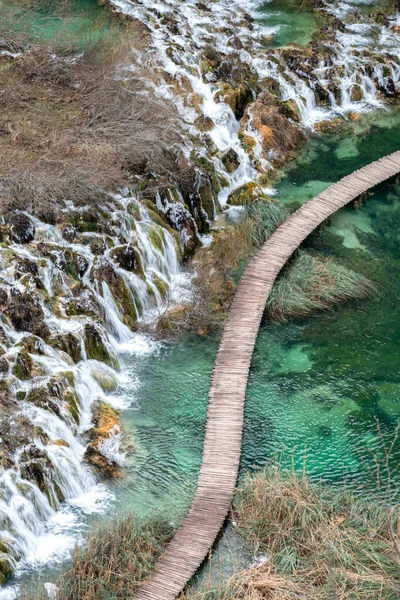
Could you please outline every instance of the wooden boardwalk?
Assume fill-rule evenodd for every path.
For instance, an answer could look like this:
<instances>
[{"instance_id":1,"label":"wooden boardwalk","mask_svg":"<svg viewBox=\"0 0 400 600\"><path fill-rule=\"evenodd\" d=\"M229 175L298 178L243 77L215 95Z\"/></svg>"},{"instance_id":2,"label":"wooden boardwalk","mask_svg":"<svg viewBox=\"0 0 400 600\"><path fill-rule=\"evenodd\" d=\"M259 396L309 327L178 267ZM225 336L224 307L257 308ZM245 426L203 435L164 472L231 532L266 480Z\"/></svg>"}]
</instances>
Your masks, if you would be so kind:
<instances>
[{"instance_id":1,"label":"wooden boardwalk","mask_svg":"<svg viewBox=\"0 0 400 600\"><path fill-rule=\"evenodd\" d=\"M203 561L213 544L229 511L237 480L241 451L244 405L249 371L254 347L263 313L276 276L293 253L313 230L339 209L367 190L400 172L400 151L367 166L342 179L305 204L288 218L273 234L252 260L243 275L236 292L224 330L213 372L209 400L202 462L198 482L197 490L187 516L158 563L152 576L135 594L134 600L172 600L178 596Z\"/></svg>"}]
</instances>

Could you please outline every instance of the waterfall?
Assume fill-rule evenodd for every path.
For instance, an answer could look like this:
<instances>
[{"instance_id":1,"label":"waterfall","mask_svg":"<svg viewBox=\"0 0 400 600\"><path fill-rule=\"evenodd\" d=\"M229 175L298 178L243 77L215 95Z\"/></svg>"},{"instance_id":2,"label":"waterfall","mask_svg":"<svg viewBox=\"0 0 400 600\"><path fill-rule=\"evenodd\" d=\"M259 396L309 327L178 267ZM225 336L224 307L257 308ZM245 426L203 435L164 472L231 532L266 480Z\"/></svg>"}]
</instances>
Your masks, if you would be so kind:
<instances>
[{"instance_id":1,"label":"waterfall","mask_svg":"<svg viewBox=\"0 0 400 600\"><path fill-rule=\"evenodd\" d=\"M145 339L126 324L126 310L118 286L122 288L129 306L133 306L137 323L151 319L169 302L185 302L179 291L186 293L186 278L180 266L178 244L168 226L153 220L149 212L134 195L125 192L109 197L107 218L115 224L109 235L80 233L71 243L66 240L61 226L49 225L31 217L36 232L34 241L25 246L14 242L0 247L0 301L9 305L14 294L33 294L39 303L44 327L49 328L44 340L36 335L18 331L8 308L0 316L0 350L1 355L0 384L6 384L4 396L0 396L5 412L0 428L3 452L0 456L0 542L6 546L8 561L18 574L34 566L63 560L81 538L86 514L101 513L114 498L106 485L99 482L83 460L87 444L86 433L92 426L92 404L101 400L117 408L127 408L126 402L103 389L98 378L118 382L117 357L119 352L133 351L143 345ZM99 445L99 451L118 466L124 464L123 437L120 427L114 427ZM109 365L94 358L86 336L87 325L94 326L105 353L110 357ZM75 357L71 357L59 343L70 339L72 335ZM30 369L29 375L21 374L17 367L25 359ZM105 240L109 244L99 257L96 244ZM65 215L73 214L76 208L70 204ZM11 423L16 420L16 434ZM75 287L79 292L78 299L74 294Z\"/></svg>"}]
</instances>

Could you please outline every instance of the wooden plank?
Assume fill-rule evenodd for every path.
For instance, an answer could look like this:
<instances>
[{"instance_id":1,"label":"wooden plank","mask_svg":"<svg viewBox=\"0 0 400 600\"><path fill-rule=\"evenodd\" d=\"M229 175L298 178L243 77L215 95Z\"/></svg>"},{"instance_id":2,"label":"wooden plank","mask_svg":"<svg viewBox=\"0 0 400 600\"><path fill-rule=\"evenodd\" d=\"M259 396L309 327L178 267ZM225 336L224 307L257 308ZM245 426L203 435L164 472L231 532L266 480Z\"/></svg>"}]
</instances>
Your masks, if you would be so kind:
<instances>
[{"instance_id":1,"label":"wooden plank","mask_svg":"<svg viewBox=\"0 0 400 600\"><path fill-rule=\"evenodd\" d=\"M305 204L293 214L272 234L249 264L240 281L226 322L212 375L203 453L196 493L185 519L168 547L156 565L154 573L133 596L133 600L174 600L182 591L210 550L229 510L236 484L240 459L244 408L247 381L254 347L263 313L276 276L293 253L310 233L330 216L365 191L400 172L400 151L381 159L345 177Z\"/></svg>"}]
</instances>

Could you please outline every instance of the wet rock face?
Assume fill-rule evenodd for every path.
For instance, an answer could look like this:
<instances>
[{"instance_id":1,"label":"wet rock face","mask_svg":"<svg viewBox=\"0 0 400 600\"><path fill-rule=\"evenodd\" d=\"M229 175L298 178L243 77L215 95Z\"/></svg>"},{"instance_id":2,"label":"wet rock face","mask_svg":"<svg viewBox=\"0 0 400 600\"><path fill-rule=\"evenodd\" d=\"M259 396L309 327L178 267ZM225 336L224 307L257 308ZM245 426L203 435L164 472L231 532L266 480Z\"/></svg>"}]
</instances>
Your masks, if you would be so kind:
<instances>
[{"instance_id":1,"label":"wet rock face","mask_svg":"<svg viewBox=\"0 0 400 600\"><path fill-rule=\"evenodd\" d=\"M226 169L229 173L233 173L239 167L240 163L238 154L231 147L222 157L222 161Z\"/></svg>"},{"instance_id":2,"label":"wet rock face","mask_svg":"<svg viewBox=\"0 0 400 600\"><path fill-rule=\"evenodd\" d=\"M106 347L98 328L94 323L87 323L84 330L85 340L85 346L88 359L94 359L107 364L110 366L115 367L115 361Z\"/></svg>"},{"instance_id":3,"label":"wet rock face","mask_svg":"<svg viewBox=\"0 0 400 600\"><path fill-rule=\"evenodd\" d=\"M5 312L11 321L17 331L23 331L35 334L44 339L48 339L50 332L44 320L44 313L37 297L32 292L22 292L18 289L11 289L10 299L6 308Z\"/></svg>"},{"instance_id":4,"label":"wet rock face","mask_svg":"<svg viewBox=\"0 0 400 600\"><path fill-rule=\"evenodd\" d=\"M378 85L379 90L385 97L390 98L392 99L396 97L396 89L395 84L392 78L388 76L383 78L382 82Z\"/></svg>"},{"instance_id":5,"label":"wet rock face","mask_svg":"<svg viewBox=\"0 0 400 600\"><path fill-rule=\"evenodd\" d=\"M129 245L123 245L114 249L112 253L112 257L117 263L120 267L128 271L143 275L143 268L141 262L140 256L138 252L133 246Z\"/></svg>"},{"instance_id":6,"label":"wet rock face","mask_svg":"<svg viewBox=\"0 0 400 600\"><path fill-rule=\"evenodd\" d=\"M119 420L119 412L114 409L108 404L102 401L97 401L93 407L93 428L88 431L87 435L90 441L85 451L84 460L92 466L101 478L107 479L121 476L120 466L113 460L106 456L102 452L102 444L113 435L118 434L121 430L121 426Z\"/></svg>"},{"instance_id":7,"label":"wet rock face","mask_svg":"<svg viewBox=\"0 0 400 600\"><path fill-rule=\"evenodd\" d=\"M177 202L169 206L165 214L169 223L180 233L186 252L186 256L191 255L200 244L197 232L196 223L191 215L182 204Z\"/></svg>"},{"instance_id":8,"label":"wet rock face","mask_svg":"<svg viewBox=\"0 0 400 600\"><path fill-rule=\"evenodd\" d=\"M10 232L11 238L14 242L22 244L27 244L34 240L35 234L35 226L32 220L28 216L21 212L16 211L10 214L7 218L7 220L10 226Z\"/></svg>"}]
</instances>

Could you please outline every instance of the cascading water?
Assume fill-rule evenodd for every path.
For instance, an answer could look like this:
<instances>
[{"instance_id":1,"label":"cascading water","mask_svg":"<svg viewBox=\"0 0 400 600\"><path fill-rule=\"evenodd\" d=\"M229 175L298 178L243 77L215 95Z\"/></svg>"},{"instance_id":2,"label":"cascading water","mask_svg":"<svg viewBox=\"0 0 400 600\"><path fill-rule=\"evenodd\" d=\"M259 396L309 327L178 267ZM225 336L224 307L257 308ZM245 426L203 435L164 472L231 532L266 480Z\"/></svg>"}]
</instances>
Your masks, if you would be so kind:
<instances>
[{"instance_id":1,"label":"cascading water","mask_svg":"<svg viewBox=\"0 0 400 600\"><path fill-rule=\"evenodd\" d=\"M1 303L5 306L12 298L34 293L34 284L40 291L35 308L47 341L38 336L33 326L30 333L20 333L19 314L10 313L6 308L0 317L1 383L6 391L2 403L5 412L0 424L2 448L0 455L0 542L11 567L21 573L32 567L64 559L81 537L84 515L102 512L113 498L106 485L99 483L84 460L87 443L86 433L92 426L92 404L101 401L122 409L127 405L109 392L103 381L110 382L113 389L118 381L117 355L138 344L132 329L124 321L124 301L133 304L137 322L152 319L167 301L185 301L179 295L177 287L187 293L188 282L179 265L178 244L169 229L153 221L145 207L128 193L109 198L109 213L116 226L106 238L109 246L101 257L96 255L96 244L105 242L102 234L90 235L91 245L86 245L85 232L72 244L66 240L60 227L49 225L30 217L35 239L28 247L14 242L0 249L1 278L0 283ZM120 426L114 425L98 445L98 450L109 462L121 467L126 454L120 450L123 438ZM104 358L109 365L99 361L88 340L88 327L94 328L95 340L104 350ZM64 339L75 343L72 359L59 342ZM0 597L13 597L15 589L7 588ZM74 285L79 289L78 306L72 291ZM127 299L117 293L122 287ZM100 270L105 266L110 278ZM76 207L68 206L70 213Z\"/></svg>"}]
</instances>

